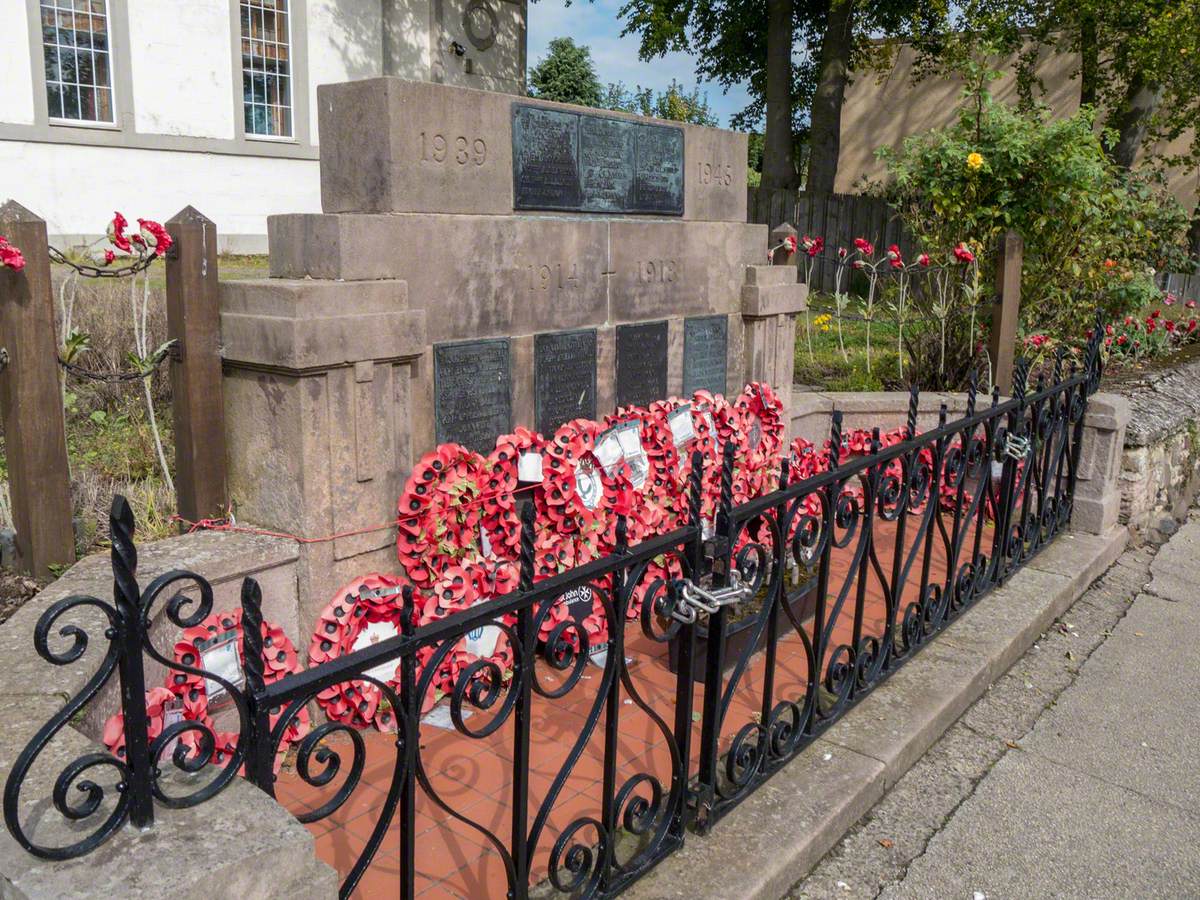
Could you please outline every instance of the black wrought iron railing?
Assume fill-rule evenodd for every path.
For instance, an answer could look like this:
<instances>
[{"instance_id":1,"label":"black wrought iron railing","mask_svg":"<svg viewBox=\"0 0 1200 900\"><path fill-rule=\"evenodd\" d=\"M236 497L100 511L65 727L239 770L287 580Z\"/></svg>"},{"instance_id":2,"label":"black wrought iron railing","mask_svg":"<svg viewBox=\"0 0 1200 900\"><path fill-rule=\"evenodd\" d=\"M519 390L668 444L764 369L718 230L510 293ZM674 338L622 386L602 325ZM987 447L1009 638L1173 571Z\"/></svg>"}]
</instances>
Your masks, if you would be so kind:
<instances>
[{"instance_id":1,"label":"black wrought iron railing","mask_svg":"<svg viewBox=\"0 0 1200 900\"><path fill-rule=\"evenodd\" d=\"M936 429L917 434L917 392L913 390L903 440L883 448L877 428L866 456L842 460L842 419L834 413L826 469L799 481L784 461L777 491L737 506L732 503L734 446L715 461L693 458L688 525L628 547L621 522L614 554L535 583L533 506L523 508L519 584L514 592L422 625L412 588L402 589L400 634L267 684L260 589L250 578L242 585L242 684L155 650L151 636L158 600L172 629L196 628L213 610L213 589L196 573L172 572L139 589L129 507L118 497L113 508L114 602L71 596L46 610L33 637L39 655L57 666L80 660L90 638L68 613L98 609L109 648L86 686L35 736L10 770L4 797L5 824L24 849L48 860L78 857L100 846L125 822L149 828L156 808L201 804L225 788L244 764L246 778L281 801L304 823L334 822L354 836L337 862L347 897L385 863L396 892L407 898L444 875L431 861L471 856L426 848L430 833L472 848L477 896L615 895L683 843L687 829L708 830L984 594L1016 571L1069 523L1088 397L1100 379L1096 338L1081 371L1064 371L1064 360L1029 387L1027 367L1019 365L1012 399L968 397L965 416L951 423L943 404ZM150 728L145 700L144 655L175 673L209 679L232 697L236 749L218 766L216 726L200 719ZM116 670L120 677L124 754L86 753L48 781L29 776L48 744L97 694ZM395 734L367 734L343 722L325 720L297 739L281 773L279 751L316 696L338 685L393 709ZM512 649L510 666L468 655L440 697L433 680L467 635L492 627ZM44 841L45 820L21 822L21 790L45 784L66 825ZM722 495L714 528L701 523L701 476L705 464L722 466ZM447 766L438 755L455 753L476 767ZM438 726L427 718L434 700L444 714ZM378 675L382 664L398 666L396 678Z\"/></svg>"}]
</instances>

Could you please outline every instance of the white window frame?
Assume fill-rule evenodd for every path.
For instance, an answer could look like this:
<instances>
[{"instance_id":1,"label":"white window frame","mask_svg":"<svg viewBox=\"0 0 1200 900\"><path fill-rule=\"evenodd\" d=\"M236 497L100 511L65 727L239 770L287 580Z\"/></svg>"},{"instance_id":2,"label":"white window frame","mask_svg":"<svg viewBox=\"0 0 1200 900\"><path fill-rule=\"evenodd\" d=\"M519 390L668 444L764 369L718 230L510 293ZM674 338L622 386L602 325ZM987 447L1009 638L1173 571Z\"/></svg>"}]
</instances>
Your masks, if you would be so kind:
<instances>
[{"instance_id":1,"label":"white window frame","mask_svg":"<svg viewBox=\"0 0 1200 900\"><path fill-rule=\"evenodd\" d=\"M272 73L276 79L281 77L286 78L289 87L287 104L256 103L246 99L244 86L247 73L256 74L253 65L253 45L251 69L246 69L242 43L248 40L255 44L252 29L249 35L243 33L241 14L245 7L252 17L257 8L262 13L265 0L237 0L237 19L238 41L237 50L238 68L242 81L240 109L240 122L242 134L246 140L272 142L295 143L298 125L297 80L296 52L293 43L295 10L293 0L284 0L285 10L286 33L283 40L274 40L271 44L287 48L287 76L281 76L277 73L261 72L265 80ZM288 114L289 130L287 134L265 134L254 132L245 127L247 109L255 107L268 110L287 108Z\"/></svg>"},{"instance_id":2,"label":"white window frame","mask_svg":"<svg viewBox=\"0 0 1200 900\"><path fill-rule=\"evenodd\" d=\"M46 105L48 124L57 127L92 128L120 130L115 70L116 66L116 50L114 46L113 23L111 12L111 0L100 0L103 10L99 13L85 13L93 16L100 15L104 18L107 49L101 52L107 56L107 85L102 85L95 82L88 86L81 85L78 81L71 83L82 91L89 87L93 92L104 87L109 93L110 119L96 119L55 116L50 113L50 92L52 85L67 86L66 82L44 78L42 82ZM71 0L36 0L37 20L37 31L40 37L41 69L45 73L45 58L48 47L52 47L61 53L65 46L56 42L52 45L48 44L43 30L42 19L47 4L58 14L67 13L74 17L77 13ZM88 50L92 55L92 68L94 77L96 50L89 46ZM58 64L57 72L61 80L62 66L61 60ZM65 48L78 52L80 47ZM56 39L59 30L56 25Z\"/></svg>"}]
</instances>

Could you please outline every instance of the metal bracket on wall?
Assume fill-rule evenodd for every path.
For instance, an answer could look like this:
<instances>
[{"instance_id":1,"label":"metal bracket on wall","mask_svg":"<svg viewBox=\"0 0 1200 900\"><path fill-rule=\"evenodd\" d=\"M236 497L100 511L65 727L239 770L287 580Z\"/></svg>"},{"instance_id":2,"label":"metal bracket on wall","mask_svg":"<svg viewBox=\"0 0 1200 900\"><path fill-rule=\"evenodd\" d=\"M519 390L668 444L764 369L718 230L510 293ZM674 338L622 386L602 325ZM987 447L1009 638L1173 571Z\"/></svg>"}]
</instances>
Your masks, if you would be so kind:
<instances>
[{"instance_id":1,"label":"metal bracket on wall","mask_svg":"<svg viewBox=\"0 0 1200 900\"><path fill-rule=\"evenodd\" d=\"M9 353L5 347L0 347L0 372L4 371L7 367L10 361Z\"/></svg>"}]
</instances>

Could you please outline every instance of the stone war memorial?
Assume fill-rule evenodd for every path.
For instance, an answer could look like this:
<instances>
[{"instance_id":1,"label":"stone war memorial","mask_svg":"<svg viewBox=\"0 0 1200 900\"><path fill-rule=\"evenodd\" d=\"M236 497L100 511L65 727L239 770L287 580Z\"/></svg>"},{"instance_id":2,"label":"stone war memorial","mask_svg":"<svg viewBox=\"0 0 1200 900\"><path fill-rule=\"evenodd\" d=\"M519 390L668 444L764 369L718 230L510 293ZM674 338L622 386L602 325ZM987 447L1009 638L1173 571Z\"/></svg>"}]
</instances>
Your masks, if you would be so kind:
<instances>
[{"instance_id":1,"label":"stone war memorial","mask_svg":"<svg viewBox=\"0 0 1200 900\"><path fill-rule=\"evenodd\" d=\"M174 408L210 415L177 455L177 471L224 456L208 486L232 517L179 516L187 533L139 544L131 504L114 496L107 528L112 551L74 564L0 625L4 832L0 834L0 895L19 897L101 896L579 898L745 897L779 900L1116 558L1129 535L1117 522L1127 404L1099 394L1101 328L1074 359L1031 377L1025 360L1015 365L1011 398L970 380L967 392L812 392L794 384L797 316L807 310L794 230L747 223L746 135L470 89L384 77L319 87L322 211L269 217L269 278L218 281L214 224L190 206L166 224L167 306L191 328L161 351L181 386ZM0 319L9 320L44 296L36 326L53 332L46 223L9 203L0 216L31 256L27 275L0 271ZM47 353L33 387L59 405L60 377ZM0 369L0 413L17 408ZM12 364L24 374L34 356L24 345Z\"/></svg>"},{"instance_id":2,"label":"stone war memorial","mask_svg":"<svg viewBox=\"0 0 1200 900\"><path fill-rule=\"evenodd\" d=\"M449 86L383 78L319 87L322 214L275 215L269 221L271 279L223 283L222 311L231 493L239 518L295 533L347 535L301 549L302 621L311 619L340 583L365 571L395 569L393 537L387 530L355 533L388 522L413 462L440 443L455 442L486 454L498 436L522 425L546 434L573 418L601 419L619 406L639 405L703 389L735 396L748 380L774 384L788 402L796 317L807 297L794 266L767 266L767 227L746 223L746 135Z\"/></svg>"}]
</instances>

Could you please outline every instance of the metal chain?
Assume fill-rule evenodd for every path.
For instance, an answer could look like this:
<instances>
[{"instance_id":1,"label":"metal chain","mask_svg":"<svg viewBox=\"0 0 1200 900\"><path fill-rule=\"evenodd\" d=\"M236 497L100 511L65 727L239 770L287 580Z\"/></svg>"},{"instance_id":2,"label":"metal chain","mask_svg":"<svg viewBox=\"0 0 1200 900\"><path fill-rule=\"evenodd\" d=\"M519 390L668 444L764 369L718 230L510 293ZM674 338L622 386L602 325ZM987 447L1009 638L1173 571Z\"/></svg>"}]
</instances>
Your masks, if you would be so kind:
<instances>
[{"instance_id":1,"label":"metal chain","mask_svg":"<svg viewBox=\"0 0 1200 900\"><path fill-rule=\"evenodd\" d=\"M58 359L59 365L67 371L81 378L97 382L113 384L137 381L152 376L158 367L170 356L170 352L178 343L176 338L161 347L155 355L150 358L148 366L139 371L129 372L118 372L96 373L69 362Z\"/></svg>"},{"instance_id":2,"label":"metal chain","mask_svg":"<svg viewBox=\"0 0 1200 900\"><path fill-rule=\"evenodd\" d=\"M130 265L117 268L104 268L84 263L76 263L51 245L47 250L51 260L56 263L68 266L81 276L91 278L113 278L132 277L148 269L157 257L153 254L144 255Z\"/></svg>"}]
</instances>

